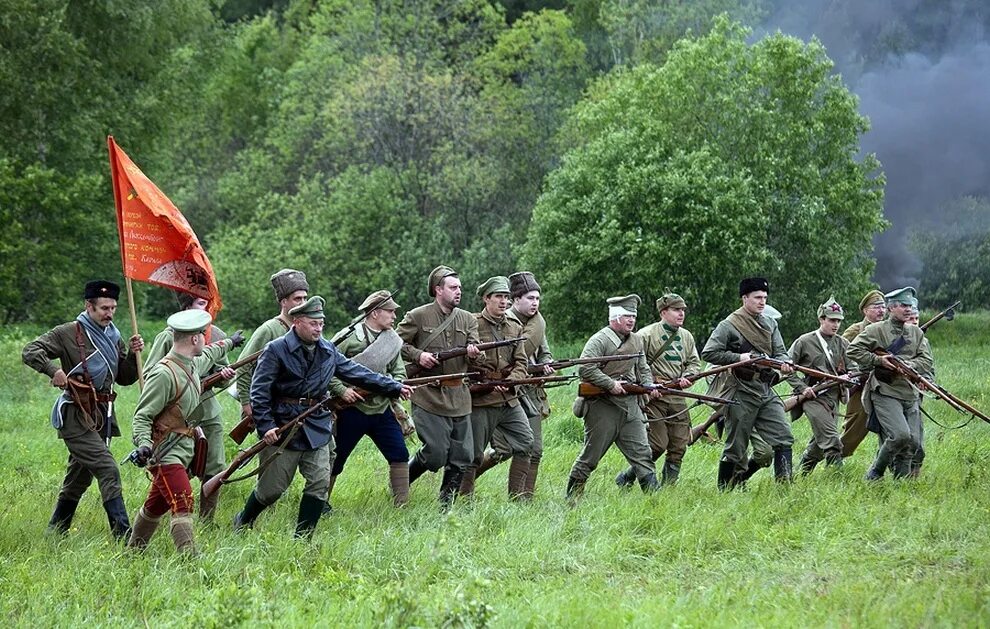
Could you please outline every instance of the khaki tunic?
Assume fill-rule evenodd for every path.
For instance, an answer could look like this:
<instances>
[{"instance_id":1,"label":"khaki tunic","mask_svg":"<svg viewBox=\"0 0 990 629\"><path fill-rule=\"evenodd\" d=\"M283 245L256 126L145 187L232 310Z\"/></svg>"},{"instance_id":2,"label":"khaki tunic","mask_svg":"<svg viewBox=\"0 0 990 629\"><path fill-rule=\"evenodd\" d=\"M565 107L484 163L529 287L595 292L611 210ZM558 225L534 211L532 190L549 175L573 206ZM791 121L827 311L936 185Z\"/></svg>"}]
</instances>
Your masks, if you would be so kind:
<instances>
[{"instance_id":1,"label":"khaki tunic","mask_svg":"<svg viewBox=\"0 0 990 629\"><path fill-rule=\"evenodd\" d=\"M377 339L380 333L371 330L363 323L356 327L354 333L350 335L337 346L338 351L348 358L352 358L362 352ZM394 401L383 395L373 394L365 396L365 400L354 404L353 408L366 415L375 415L382 414ZM406 370L399 351L388 365L384 373L397 381L401 381L406 378ZM335 376L330 383L330 393L336 397L341 397L349 386Z\"/></svg>"},{"instance_id":2,"label":"khaki tunic","mask_svg":"<svg viewBox=\"0 0 990 629\"><path fill-rule=\"evenodd\" d=\"M675 330L663 322L656 322L645 327L637 333L643 339L647 362L656 381L666 381L690 376L700 372L701 364L693 335L682 327ZM653 400L647 405L646 413L651 419L665 417L670 404L677 403L684 404L684 398L666 395L661 399ZM681 419L689 420L688 416ZM668 343L671 338L675 339Z\"/></svg>"},{"instance_id":3,"label":"khaki tunic","mask_svg":"<svg viewBox=\"0 0 990 629\"><path fill-rule=\"evenodd\" d=\"M243 347L241 355L246 357L261 350L271 341L281 337L291 328L279 316L267 321L257 328ZM257 365L257 361L242 367L237 370L236 384L239 402L243 406L250 404L250 391L252 378Z\"/></svg>"},{"instance_id":4,"label":"khaki tunic","mask_svg":"<svg viewBox=\"0 0 990 629\"><path fill-rule=\"evenodd\" d=\"M494 378L520 379L528 377L526 349L523 342L511 345L487 350L485 354L487 368ZM483 311L474 315L478 326L478 334L480 342L485 343L504 340L508 338L517 338L523 335L522 327L518 321L507 316L503 316L501 321L496 320ZM473 407L497 407L507 405L513 407L521 405L514 390L504 392L494 391L473 397Z\"/></svg>"},{"instance_id":5,"label":"khaki tunic","mask_svg":"<svg viewBox=\"0 0 990 629\"><path fill-rule=\"evenodd\" d=\"M200 407L194 410L191 421L201 422L212 419L218 419L222 413L220 403L216 396L218 392L223 390L223 386L219 385L201 395ZM156 336L151 348L145 357L144 368L148 370L162 359L171 351L174 342L171 328L167 328ZM222 368L229 365L229 361L225 355L211 367L207 373L199 373L200 378L217 373ZM224 331L215 325L211 325L210 336L211 344L222 341L228 337Z\"/></svg>"},{"instance_id":6,"label":"khaki tunic","mask_svg":"<svg viewBox=\"0 0 990 629\"><path fill-rule=\"evenodd\" d=\"M546 323L541 313L537 312L533 317L527 317L511 308L507 316L513 318L522 325L522 334L526 339L523 344L525 353L530 364L541 364L552 362L553 358L546 335ZM550 407L546 392L542 387L525 386L520 389L519 398L527 417L542 420L550 415ZM542 451L542 445L538 448Z\"/></svg>"}]
</instances>

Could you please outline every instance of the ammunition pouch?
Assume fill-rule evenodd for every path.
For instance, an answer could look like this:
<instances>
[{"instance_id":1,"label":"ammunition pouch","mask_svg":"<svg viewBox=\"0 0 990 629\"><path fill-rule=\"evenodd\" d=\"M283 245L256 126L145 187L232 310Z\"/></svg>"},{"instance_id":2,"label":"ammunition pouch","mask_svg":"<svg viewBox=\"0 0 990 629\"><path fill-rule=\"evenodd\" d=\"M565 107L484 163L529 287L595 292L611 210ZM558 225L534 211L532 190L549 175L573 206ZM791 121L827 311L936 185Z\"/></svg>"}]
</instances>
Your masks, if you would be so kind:
<instances>
[{"instance_id":1,"label":"ammunition pouch","mask_svg":"<svg viewBox=\"0 0 990 629\"><path fill-rule=\"evenodd\" d=\"M96 410L97 410L98 397L94 387L79 380L74 378L68 378L66 387L73 404L88 418L95 419Z\"/></svg>"},{"instance_id":2,"label":"ammunition pouch","mask_svg":"<svg viewBox=\"0 0 990 629\"><path fill-rule=\"evenodd\" d=\"M883 367L876 367L874 370L874 374L877 380L886 384L891 384L898 374L894 371Z\"/></svg>"},{"instance_id":3,"label":"ammunition pouch","mask_svg":"<svg viewBox=\"0 0 990 629\"><path fill-rule=\"evenodd\" d=\"M152 441L155 448L166 438L168 434L173 432L188 436L192 436L192 430L187 425L178 404L170 404L152 421Z\"/></svg>"},{"instance_id":4,"label":"ammunition pouch","mask_svg":"<svg viewBox=\"0 0 990 629\"><path fill-rule=\"evenodd\" d=\"M190 477L198 477L201 481L205 480L205 472L209 446L208 441L202 428L198 427L192 428L192 437L194 440L194 454L191 462L187 470Z\"/></svg>"}]
</instances>

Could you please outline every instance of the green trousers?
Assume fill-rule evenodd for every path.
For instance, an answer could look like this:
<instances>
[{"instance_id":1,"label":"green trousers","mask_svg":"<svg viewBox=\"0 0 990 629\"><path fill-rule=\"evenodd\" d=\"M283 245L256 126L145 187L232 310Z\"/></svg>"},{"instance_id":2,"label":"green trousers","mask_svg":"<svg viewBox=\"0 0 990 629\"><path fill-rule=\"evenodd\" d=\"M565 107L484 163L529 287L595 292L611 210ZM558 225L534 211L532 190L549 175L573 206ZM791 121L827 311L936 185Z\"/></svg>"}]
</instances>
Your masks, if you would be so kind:
<instances>
[{"instance_id":1,"label":"green trousers","mask_svg":"<svg viewBox=\"0 0 990 629\"><path fill-rule=\"evenodd\" d=\"M602 398L594 398L586 400L587 410L584 418L585 428L585 437L584 446L573 465L569 476L579 482L587 480L611 445L615 444L633 469L638 480L655 473L655 466L652 458L643 416L629 416L626 410Z\"/></svg>"},{"instance_id":2,"label":"green trousers","mask_svg":"<svg viewBox=\"0 0 990 629\"><path fill-rule=\"evenodd\" d=\"M793 437L784 410L783 404L778 395L768 385L763 385L763 391L758 394L744 388L737 389L733 398L739 403L728 406L726 416L726 441L721 460L734 462L736 474L742 474L747 468L747 449L755 432L759 434L773 450L793 447Z\"/></svg>"},{"instance_id":3,"label":"green trousers","mask_svg":"<svg viewBox=\"0 0 990 629\"><path fill-rule=\"evenodd\" d=\"M474 407L470 416L473 444L473 465L480 465L485 451L490 441L494 443L496 432L502 444L494 449L500 454L499 446L503 448L506 456L529 455L532 449L533 436L529 421L520 405L512 406L505 405L494 407Z\"/></svg>"}]
</instances>

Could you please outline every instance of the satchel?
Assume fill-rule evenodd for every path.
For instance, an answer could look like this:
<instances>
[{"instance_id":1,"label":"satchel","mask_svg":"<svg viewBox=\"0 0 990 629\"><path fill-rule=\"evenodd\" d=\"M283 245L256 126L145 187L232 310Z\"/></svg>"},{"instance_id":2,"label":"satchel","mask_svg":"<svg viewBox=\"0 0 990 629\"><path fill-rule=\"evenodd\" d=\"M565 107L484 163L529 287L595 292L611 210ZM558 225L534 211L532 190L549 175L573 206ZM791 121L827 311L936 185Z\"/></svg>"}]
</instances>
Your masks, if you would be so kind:
<instances>
[{"instance_id":1,"label":"satchel","mask_svg":"<svg viewBox=\"0 0 990 629\"><path fill-rule=\"evenodd\" d=\"M206 465L209 447L208 441L202 428L198 426L192 429L192 437L194 440L194 452L192 460L187 470L189 477L198 477L201 481L205 481L205 475Z\"/></svg>"}]
</instances>

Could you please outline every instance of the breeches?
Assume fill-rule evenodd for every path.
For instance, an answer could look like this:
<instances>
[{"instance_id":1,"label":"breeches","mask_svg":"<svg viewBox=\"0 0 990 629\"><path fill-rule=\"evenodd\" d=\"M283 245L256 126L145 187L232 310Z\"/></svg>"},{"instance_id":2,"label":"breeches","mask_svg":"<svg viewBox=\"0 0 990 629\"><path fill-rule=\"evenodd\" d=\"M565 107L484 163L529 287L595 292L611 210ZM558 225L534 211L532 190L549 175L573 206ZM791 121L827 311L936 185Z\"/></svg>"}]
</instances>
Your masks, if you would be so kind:
<instances>
[{"instance_id":1,"label":"breeches","mask_svg":"<svg viewBox=\"0 0 990 629\"><path fill-rule=\"evenodd\" d=\"M479 465L489 441L493 440L494 433L498 432L506 448L508 455L527 455L531 452L533 437L529 422L521 406L510 406L506 405L497 407L473 407L470 419L472 427L473 447L473 465Z\"/></svg>"},{"instance_id":2,"label":"breeches","mask_svg":"<svg viewBox=\"0 0 990 629\"><path fill-rule=\"evenodd\" d=\"M473 439L470 415L451 417L435 415L418 406L413 403L412 412L417 434L424 446L414 455L429 471L435 471L448 466L464 472L473 460Z\"/></svg>"},{"instance_id":3,"label":"breeches","mask_svg":"<svg viewBox=\"0 0 990 629\"><path fill-rule=\"evenodd\" d=\"M583 448L571 469L570 476L579 481L585 481L596 467L611 445L615 444L625 457L635 473L637 480L654 473L655 469L646 432L646 426L641 420L627 417L625 411L604 400L593 399L588 401L589 406L584 419L585 427L585 440Z\"/></svg>"},{"instance_id":4,"label":"breeches","mask_svg":"<svg viewBox=\"0 0 990 629\"><path fill-rule=\"evenodd\" d=\"M180 464L167 464L149 468L152 478L152 484L143 507L145 514L153 518L159 518L170 511L173 515L193 513L194 499L190 481L184 466Z\"/></svg>"},{"instance_id":5,"label":"breeches","mask_svg":"<svg viewBox=\"0 0 990 629\"><path fill-rule=\"evenodd\" d=\"M260 464L265 466L259 476L255 494L258 501L265 505L273 504L289 487L297 469L305 480L303 494L312 496L325 502L328 496L331 469L334 456L334 442L332 438L328 444L314 450L293 450L287 449L279 451L278 447L267 447L260 455Z\"/></svg>"},{"instance_id":6,"label":"breeches","mask_svg":"<svg viewBox=\"0 0 990 629\"><path fill-rule=\"evenodd\" d=\"M408 462L409 455L401 429L391 409L387 408L382 414L368 415L350 406L337 413L336 430L336 456L333 463L332 475L336 476L341 473L347 460L362 437L368 436L389 463Z\"/></svg>"}]
</instances>

